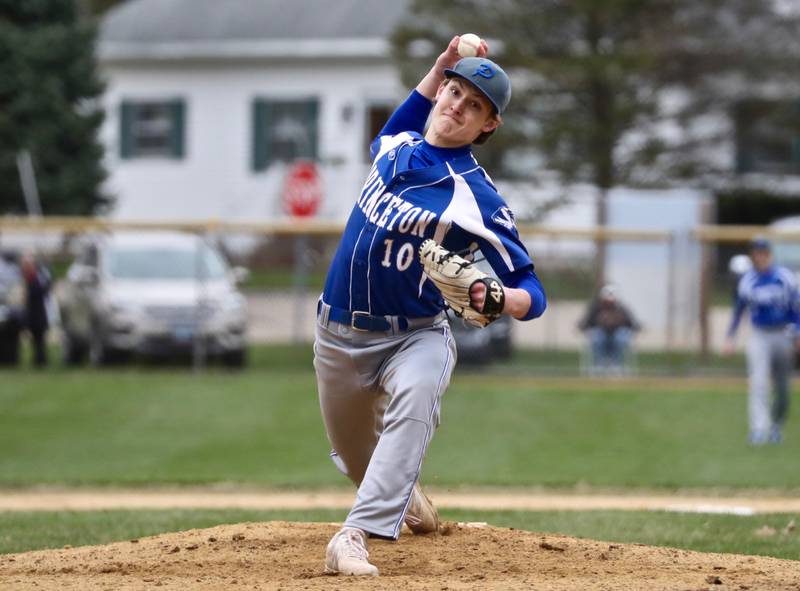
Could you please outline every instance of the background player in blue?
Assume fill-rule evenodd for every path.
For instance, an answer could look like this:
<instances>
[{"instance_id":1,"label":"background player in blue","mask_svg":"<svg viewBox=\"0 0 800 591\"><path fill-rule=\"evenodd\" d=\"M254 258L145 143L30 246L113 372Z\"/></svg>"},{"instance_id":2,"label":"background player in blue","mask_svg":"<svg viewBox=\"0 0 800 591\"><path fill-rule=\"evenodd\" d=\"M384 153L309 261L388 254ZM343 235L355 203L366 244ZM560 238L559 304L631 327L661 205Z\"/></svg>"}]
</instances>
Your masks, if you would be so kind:
<instances>
[{"instance_id":1,"label":"background player in blue","mask_svg":"<svg viewBox=\"0 0 800 591\"><path fill-rule=\"evenodd\" d=\"M346 574L377 575L379 570L368 561L367 536L396 540L404 521L415 534L438 531L438 514L417 483L424 455L440 419L440 400L449 382L457 355L440 292L424 274L417 253L422 242L430 238L452 251L480 250L504 284L506 313L524 321L542 315L546 305L545 294L517 232L514 217L471 152L471 144L485 141L501 123L501 115L510 100L510 81L500 66L485 58L488 48L483 40L477 57L460 59L457 50L459 37L454 38L413 92L395 112L370 147L375 161L352 211L328 275L318 310L314 360L322 415L336 466L358 486L356 500L340 531L331 539L326 551L326 571ZM481 283L469 292L475 308L481 311L486 289Z\"/></svg>"},{"instance_id":2,"label":"background player in blue","mask_svg":"<svg viewBox=\"0 0 800 591\"><path fill-rule=\"evenodd\" d=\"M793 353L798 341L798 291L794 274L787 269L773 264L771 246L769 242L761 237L751 241L750 252L753 268L742 275L738 283L733 314L724 351L727 355L734 351L734 337L745 308L750 308L751 332L747 347L749 390L748 400L749 442L754 445L762 445L766 443L780 443L782 439L782 429L787 416L789 401L789 380L793 365ZM770 400L770 380L774 388L774 394Z\"/></svg>"}]
</instances>

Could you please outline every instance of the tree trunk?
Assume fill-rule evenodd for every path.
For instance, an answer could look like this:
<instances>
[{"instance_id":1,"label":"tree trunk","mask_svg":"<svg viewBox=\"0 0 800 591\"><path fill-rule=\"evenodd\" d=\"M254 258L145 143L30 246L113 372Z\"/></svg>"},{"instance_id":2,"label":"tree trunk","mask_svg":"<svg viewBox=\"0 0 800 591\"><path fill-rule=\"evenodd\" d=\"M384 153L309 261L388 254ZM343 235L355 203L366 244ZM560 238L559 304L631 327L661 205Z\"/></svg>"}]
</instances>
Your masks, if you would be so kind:
<instances>
[{"instance_id":1,"label":"tree trunk","mask_svg":"<svg viewBox=\"0 0 800 591\"><path fill-rule=\"evenodd\" d=\"M598 291L606 282L606 270L607 248L608 243L604 236L600 236L595 241L596 248L595 263L595 287ZM596 207L596 227L601 231L606 228L608 220L608 190L602 187L598 187L598 191Z\"/></svg>"},{"instance_id":2,"label":"tree trunk","mask_svg":"<svg viewBox=\"0 0 800 591\"><path fill-rule=\"evenodd\" d=\"M593 74L589 81L588 88L591 104L591 122L588 140L594 180L598 193L596 212L596 226L601 232L605 230L608 220L608 191L614 184L614 180L615 108L615 90L606 73L600 66ZM587 39L594 55L600 57L600 40L603 36L606 19L601 7L589 14L586 32ZM606 281L606 263L608 243L604 236L599 236L596 240L595 285L598 290Z\"/></svg>"}]
</instances>

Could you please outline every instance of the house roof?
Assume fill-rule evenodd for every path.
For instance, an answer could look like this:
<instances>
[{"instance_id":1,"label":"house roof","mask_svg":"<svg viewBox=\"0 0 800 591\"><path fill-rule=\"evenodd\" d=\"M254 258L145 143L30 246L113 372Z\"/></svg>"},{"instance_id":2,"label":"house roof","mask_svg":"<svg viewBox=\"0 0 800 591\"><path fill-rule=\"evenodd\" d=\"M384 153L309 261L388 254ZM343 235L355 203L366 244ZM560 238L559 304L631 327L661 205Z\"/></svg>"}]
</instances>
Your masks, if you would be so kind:
<instances>
[{"instance_id":1,"label":"house roof","mask_svg":"<svg viewBox=\"0 0 800 591\"><path fill-rule=\"evenodd\" d=\"M388 36L394 27L407 12L409 0L129 0L111 11L102 21L100 33L100 59L168 59L262 57L386 57L388 53Z\"/></svg>"}]
</instances>

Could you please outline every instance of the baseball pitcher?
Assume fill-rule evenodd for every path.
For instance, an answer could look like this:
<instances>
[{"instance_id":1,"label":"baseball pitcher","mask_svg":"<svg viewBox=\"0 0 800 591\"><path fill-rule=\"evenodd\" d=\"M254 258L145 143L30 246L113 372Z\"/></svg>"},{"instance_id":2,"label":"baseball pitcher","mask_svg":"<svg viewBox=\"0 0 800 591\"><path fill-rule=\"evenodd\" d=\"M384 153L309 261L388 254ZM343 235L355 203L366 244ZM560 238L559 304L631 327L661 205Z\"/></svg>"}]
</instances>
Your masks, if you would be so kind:
<instances>
[{"instance_id":1,"label":"baseball pitcher","mask_svg":"<svg viewBox=\"0 0 800 591\"><path fill-rule=\"evenodd\" d=\"M448 306L469 323L482 327L505 313L523 321L541 316L547 300L531 259L518 234L513 214L471 152L471 145L485 142L499 127L512 93L509 78L500 66L487 58L487 45L482 39L475 57L459 58L457 35L371 144L373 165L354 206L330 268L318 308L314 361L321 411L336 466L358 486L356 500L341 529L328 544L325 561L326 571L355 575L378 575L378 569L368 560L367 537L397 539L404 521L414 534L438 531L438 513L417 482L426 450L440 419L440 404L456 360L456 350L445 313ZM468 255L480 250L497 276L487 276L472 265Z\"/></svg>"}]
</instances>

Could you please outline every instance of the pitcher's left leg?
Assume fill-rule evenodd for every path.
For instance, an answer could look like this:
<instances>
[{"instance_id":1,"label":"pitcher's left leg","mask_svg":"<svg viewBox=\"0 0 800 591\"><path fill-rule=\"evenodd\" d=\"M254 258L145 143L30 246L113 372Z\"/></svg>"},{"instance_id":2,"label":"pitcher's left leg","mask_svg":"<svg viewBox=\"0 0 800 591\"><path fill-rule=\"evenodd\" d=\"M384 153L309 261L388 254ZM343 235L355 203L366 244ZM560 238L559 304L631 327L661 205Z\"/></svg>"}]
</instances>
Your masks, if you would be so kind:
<instances>
[{"instance_id":1,"label":"pitcher's left leg","mask_svg":"<svg viewBox=\"0 0 800 591\"><path fill-rule=\"evenodd\" d=\"M405 513L428 445L439 422L439 406L441 397L448 385L455 360L455 346L447 324L413 332L391 357L382 372L381 385L391 398L384 417L384 428L358 491L355 503L345 522L346 526L359 528L377 536L393 539L398 538Z\"/></svg>"}]
</instances>

